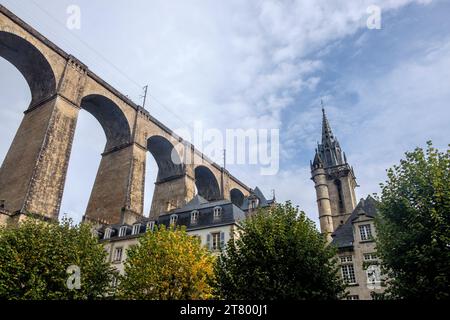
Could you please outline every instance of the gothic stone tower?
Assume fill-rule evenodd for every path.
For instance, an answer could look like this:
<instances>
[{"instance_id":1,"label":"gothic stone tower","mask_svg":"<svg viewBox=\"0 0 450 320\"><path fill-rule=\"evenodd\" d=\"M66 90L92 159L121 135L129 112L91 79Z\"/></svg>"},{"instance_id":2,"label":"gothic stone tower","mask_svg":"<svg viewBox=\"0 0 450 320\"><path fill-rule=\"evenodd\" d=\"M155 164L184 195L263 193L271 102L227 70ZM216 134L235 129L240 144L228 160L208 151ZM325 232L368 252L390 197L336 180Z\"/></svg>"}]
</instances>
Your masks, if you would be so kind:
<instances>
[{"instance_id":1,"label":"gothic stone tower","mask_svg":"<svg viewBox=\"0 0 450 320\"><path fill-rule=\"evenodd\" d=\"M324 109L322 109L323 114L322 135L322 141L316 150L314 160L311 164L312 179L315 184L321 232L326 235L328 240L331 241L331 234L336 230L338 226L346 222L356 205L355 189L357 185L353 169L347 162L345 153L343 153L339 143L332 131Z\"/></svg>"}]
</instances>

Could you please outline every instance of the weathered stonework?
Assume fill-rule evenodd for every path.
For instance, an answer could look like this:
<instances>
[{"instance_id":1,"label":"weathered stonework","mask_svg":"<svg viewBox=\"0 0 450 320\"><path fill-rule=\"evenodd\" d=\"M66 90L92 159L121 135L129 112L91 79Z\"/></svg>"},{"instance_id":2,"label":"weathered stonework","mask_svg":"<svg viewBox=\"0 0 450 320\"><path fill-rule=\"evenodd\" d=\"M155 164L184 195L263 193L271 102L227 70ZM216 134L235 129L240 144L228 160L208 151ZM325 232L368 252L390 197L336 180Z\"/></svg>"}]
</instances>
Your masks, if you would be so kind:
<instances>
[{"instance_id":1,"label":"weathered stonework","mask_svg":"<svg viewBox=\"0 0 450 320\"><path fill-rule=\"evenodd\" d=\"M0 4L0 56L12 63L23 75L30 87L32 99L0 170L0 200L4 200L6 210L15 216L28 213L51 219L58 218L79 110L84 110L92 114L103 128L107 141L85 215L86 220L109 224L135 220L144 214L143 207L146 160L147 151L154 156L159 168L151 214L155 217L168 208L174 209L184 205L195 195L195 189L213 191L215 197L230 199L231 189L237 189L247 197L250 193L249 188L170 130L141 107L135 104L91 71L84 64L55 45ZM182 161L182 165L169 162L172 149ZM1 221L9 219L4 214ZM207 171L209 179L203 179ZM203 175L195 174L202 171Z\"/></svg>"}]
</instances>

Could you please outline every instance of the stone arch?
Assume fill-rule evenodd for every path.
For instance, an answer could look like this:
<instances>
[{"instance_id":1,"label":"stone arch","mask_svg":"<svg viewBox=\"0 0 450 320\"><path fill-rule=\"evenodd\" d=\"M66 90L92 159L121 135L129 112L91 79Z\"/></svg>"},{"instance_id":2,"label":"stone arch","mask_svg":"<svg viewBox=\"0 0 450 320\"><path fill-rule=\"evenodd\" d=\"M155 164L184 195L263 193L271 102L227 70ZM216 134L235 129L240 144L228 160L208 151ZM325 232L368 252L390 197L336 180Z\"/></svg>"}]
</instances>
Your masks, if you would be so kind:
<instances>
[{"instance_id":1,"label":"stone arch","mask_svg":"<svg viewBox=\"0 0 450 320\"><path fill-rule=\"evenodd\" d=\"M244 200L245 197L243 193L238 189L235 188L230 191L230 198L232 203L239 207L242 207Z\"/></svg>"},{"instance_id":2,"label":"stone arch","mask_svg":"<svg viewBox=\"0 0 450 320\"><path fill-rule=\"evenodd\" d=\"M182 176L184 173L184 167L181 161L180 156L175 148L171 142L165 138L158 135L150 137L147 141L147 148L154 158L157 164L158 168L157 183L161 183Z\"/></svg>"},{"instance_id":3,"label":"stone arch","mask_svg":"<svg viewBox=\"0 0 450 320\"><path fill-rule=\"evenodd\" d=\"M209 201L219 200L221 198L221 194L220 190L219 185L216 178L210 169L204 166L199 166L195 168L195 184L197 188L198 194L204 198Z\"/></svg>"},{"instance_id":4,"label":"stone arch","mask_svg":"<svg viewBox=\"0 0 450 320\"><path fill-rule=\"evenodd\" d=\"M121 109L110 99L104 96L96 94L92 94L84 97L81 101L80 107L93 115L98 121L104 130L107 140L105 148L105 151L128 144L131 140L131 131L127 119Z\"/></svg>"},{"instance_id":5,"label":"stone arch","mask_svg":"<svg viewBox=\"0 0 450 320\"><path fill-rule=\"evenodd\" d=\"M31 92L32 100L30 104L32 106L52 96L56 91L56 80L54 72L46 57L32 44L21 37L11 33L3 31L0 31L0 56L7 60L17 68L26 80L30 88Z\"/></svg>"}]
</instances>

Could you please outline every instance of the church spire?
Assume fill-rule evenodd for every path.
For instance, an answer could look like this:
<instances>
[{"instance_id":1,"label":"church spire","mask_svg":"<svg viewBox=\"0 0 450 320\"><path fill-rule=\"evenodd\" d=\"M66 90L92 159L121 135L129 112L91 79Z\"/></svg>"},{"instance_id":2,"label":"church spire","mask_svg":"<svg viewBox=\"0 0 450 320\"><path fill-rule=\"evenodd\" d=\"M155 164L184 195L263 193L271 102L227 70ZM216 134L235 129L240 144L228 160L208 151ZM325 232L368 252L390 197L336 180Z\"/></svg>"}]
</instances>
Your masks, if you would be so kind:
<instances>
[{"instance_id":1,"label":"church spire","mask_svg":"<svg viewBox=\"0 0 450 320\"><path fill-rule=\"evenodd\" d=\"M327 141L334 140L334 136L329 122L325 111L323 100L321 100L322 110L323 115L322 128L322 144L325 144Z\"/></svg>"},{"instance_id":2,"label":"church spire","mask_svg":"<svg viewBox=\"0 0 450 320\"><path fill-rule=\"evenodd\" d=\"M321 100L322 112L323 116L322 123L322 143L318 147L318 154L320 158L323 162L323 167L325 168L337 166L346 163L343 156L339 143L332 131L327 115L325 111L323 100ZM315 160L313 164L318 164Z\"/></svg>"},{"instance_id":3,"label":"church spire","mask_svg":"<svg viewBox=\"0 0 450 320\"><path fill-rule=\"evenodd\" d=\"M314 159L311 163L311 173L315 186L319 213L319 217L321 232L327 236L328 241L331 241L333 232L350 217L356 205L355 189L357 185L355 176L352 167L348 164L346 155L341 148L337 138L333 134L325 109L323 101L321 101L322 113L322 141L318 145L315 151Z\"/></svg>"}]
</instances>

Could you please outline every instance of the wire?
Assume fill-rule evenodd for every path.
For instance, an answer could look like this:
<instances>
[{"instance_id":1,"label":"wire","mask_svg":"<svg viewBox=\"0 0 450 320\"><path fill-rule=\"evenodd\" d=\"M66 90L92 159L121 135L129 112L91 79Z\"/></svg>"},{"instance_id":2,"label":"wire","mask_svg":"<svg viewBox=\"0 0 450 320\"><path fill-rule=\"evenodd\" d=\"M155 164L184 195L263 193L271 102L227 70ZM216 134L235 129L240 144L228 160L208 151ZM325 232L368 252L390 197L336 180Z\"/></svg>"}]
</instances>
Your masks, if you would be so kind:
<instances>
[{"instance_id":1,"label":"wire","mask_svg":"<svg viewBox=\"0 0 450 320\"><path fill-rule=\"evenodd\" d=\"M137 82L108 59L84 40L76 34L69 32L69 34L77 40L81 42L84 46L90 50L95 54L101 59L109 65L116 71L122 75L122 76L133 84L141 90L142 90L143 86ZM181 122L185 125L192 129L192 126L186 123L181 117L165 104L163 103L157 98L153 95L149 93L148 95L162 107L174 116ZM31 0L34 5L43 12L49 17L66 30L66 26L60 21L56 18L47 10L38 4L35 0Z\"/></svg>"}]
</instances>

